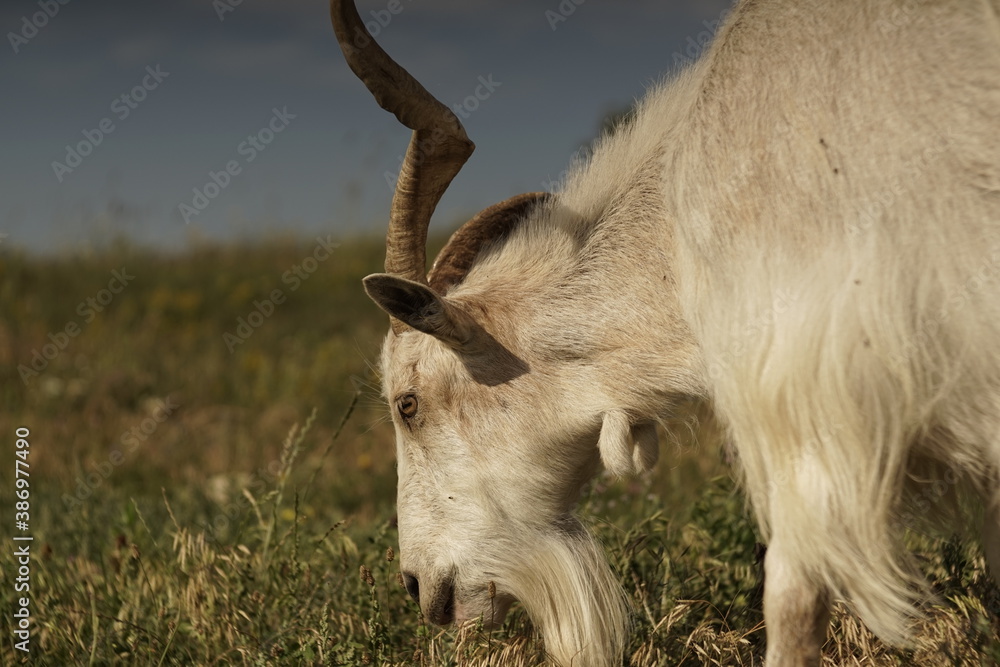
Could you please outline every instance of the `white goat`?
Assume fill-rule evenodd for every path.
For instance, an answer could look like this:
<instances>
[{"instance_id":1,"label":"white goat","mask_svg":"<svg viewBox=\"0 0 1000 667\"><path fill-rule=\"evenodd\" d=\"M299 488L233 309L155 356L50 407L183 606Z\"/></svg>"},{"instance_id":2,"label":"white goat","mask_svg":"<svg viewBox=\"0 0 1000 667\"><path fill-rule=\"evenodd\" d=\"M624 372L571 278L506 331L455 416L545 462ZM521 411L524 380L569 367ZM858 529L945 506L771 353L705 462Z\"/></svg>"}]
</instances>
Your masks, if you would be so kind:
<instances>
[{"instance_id":1,"label":"white goat","mask_svg":"<svg viewBox=\"0 0 1000 667\"><path fill-rule=\"evenodd\" d=\"M619 475L646 469L657 459L656 425L685 396L709 402L738 452L745 489L767 540L765 609L768 666L818 665L831 598L845 599L876 634L890 642L904 642L924 588L899 544L911 490L922 481L972 489L986 504L984 542L994 573L1000 565L1000 8L999 1L745 0L734 8L711 48L698 62L648 94L631 123L604 139L554 196L523 195L486 210L458 231L425 278L425 230L435 204L473 148L458 120L369 39L352 4L331 0L335 29L349 63L385 107L415 130L393 201L385 273L367 277L364 287L393 323L382 353L383 386L396 426L401 563L408 589L431 621L444 624L482 617L488 626L501 622L512 600L519 600L539 627L550 655L561 665L604 667L620 663L629 613L613 573L571 512L578 493L601 463Z\"/></svg>"}]
</instances>

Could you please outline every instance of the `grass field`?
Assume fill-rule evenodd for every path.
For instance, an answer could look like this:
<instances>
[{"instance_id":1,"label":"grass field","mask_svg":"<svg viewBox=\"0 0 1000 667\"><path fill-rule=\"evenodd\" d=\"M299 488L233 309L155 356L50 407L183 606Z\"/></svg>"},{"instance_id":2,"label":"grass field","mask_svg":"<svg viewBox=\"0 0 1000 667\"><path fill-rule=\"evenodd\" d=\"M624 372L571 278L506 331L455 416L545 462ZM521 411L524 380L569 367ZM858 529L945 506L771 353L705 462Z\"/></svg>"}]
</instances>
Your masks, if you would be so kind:
<instances>
[{"instance_id":1,"label":"grass field","mask_svg":"<svg viewBox=\"0 0 1000 667\"><path fill-rule=\"evenodd\" d=\"M277 240L249 245L193 248L177 255L154 254L124 245L58 258L33 257L0 247L0 449L7 461L0 466L2 609L1 664L78 665L540 665L545 656L527 618L516 607L502 630L488 633L471 626L459 632L425 625L399 582L393 507L395 478L392 437L371 367L387 322L361 291L360 277L381 267L381 241ZM644 479L622 482L598 478L580 510L602 541L635 607L627 665L761 665L764 645L757 540L716 438L695 446L687 436L663 447L658 470ZM838 606L825 652L827 665L992 665L1000 663L1000 600L976 544L958 536L909 536L937 593L912 649L888 650ZM28 527L22 531L15 523L16 461L28 463ZM31 633L27 653L16 647L21 598L27 598ZM27 567L29 592L16 590L21 566ZM17 449L17 428L28 428L27 446ZM27 545L31 554L19 564L16 550Z\"/></svg>"}]
</instances>

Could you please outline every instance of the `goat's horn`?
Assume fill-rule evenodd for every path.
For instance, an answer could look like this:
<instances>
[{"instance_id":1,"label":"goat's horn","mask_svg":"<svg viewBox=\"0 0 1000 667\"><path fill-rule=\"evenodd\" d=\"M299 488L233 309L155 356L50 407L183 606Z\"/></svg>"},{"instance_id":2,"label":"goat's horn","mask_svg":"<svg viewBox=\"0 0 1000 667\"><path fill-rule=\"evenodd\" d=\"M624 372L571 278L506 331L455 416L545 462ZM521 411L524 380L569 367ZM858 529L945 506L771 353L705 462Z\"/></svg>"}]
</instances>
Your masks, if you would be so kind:
<instances>
[{"instance_id":1,"label":"goat's horn","mask_svg":"<svg viewBox=\"0 0 1000 667\"><path fill-rule=\"evenodd\" d=\"M443 193L475 149L456 115L433 96L404 69L391 59L366 30L353 1L331 0L331 16L335 33L348 65L374 96L380 106L395 115L402 124L414 130L400 172L392 202L386 244L385 271L417 282L426 283L426 235L431 216ZM393 330L398 333L403 328L400 322L392 321Z\"/></svg>"},{"instance_id":2,"label":"goat's horn","mask_svg":"<svg viewBox=\"0 0 1000 667\"><path fill-rule=\"evenodd\" d=\"M428 275L428 281L431 288L440 294L446 293L450 287L463 281L468 273L481 250L490 244L505 239L523 221L527 212L533 208L551 200L552 196L549 192L534 192L517 195L485 209L464 224L454 233L436 258Z\"/></svg>"}]
</instances>

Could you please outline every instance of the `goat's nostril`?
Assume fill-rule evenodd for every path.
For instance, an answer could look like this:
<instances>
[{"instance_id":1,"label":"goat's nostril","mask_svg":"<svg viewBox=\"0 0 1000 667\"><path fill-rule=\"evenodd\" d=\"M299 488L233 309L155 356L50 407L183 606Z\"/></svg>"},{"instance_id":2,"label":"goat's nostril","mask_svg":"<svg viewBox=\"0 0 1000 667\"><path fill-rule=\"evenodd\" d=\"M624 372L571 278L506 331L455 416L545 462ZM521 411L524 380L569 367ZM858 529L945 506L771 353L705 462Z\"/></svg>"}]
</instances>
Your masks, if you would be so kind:
<instances>
[{"instance_id":1,"label":"goat's nostril","mask_svg":"<svg viewBox=\"0 0 1000 667\"><path fill-rule=\"evenodd\" d=\"M446 597L443 610L443 615L444 625L453 622L455 617L454 613L455 603L454 584L449 584L445 593Z\"/></svg>"},{"instance_id":2,"label":"goat's nostril","mask_svg":"<svg viewBox=\"0 0 1000 667\"><path fill-rule=\"evenodd\" d=\"M402 575L405 588L413 600L419 604L419 586L417 578L414 576L404 572Z\"/></svg>"},{"instance_id":3,"label":"goat's nostril","mask_svg":"<svg viewBox=\"0 0 1000 667\"><path fill-rule=\"evenodd\" d=\"M447 579L430 591L425 590L425 596L429 595L432 597L426 602L427 609L425 610L428 620L437 625L450 625L455 619L455 593L453 580Z\"/></svg>"}]
</instances>

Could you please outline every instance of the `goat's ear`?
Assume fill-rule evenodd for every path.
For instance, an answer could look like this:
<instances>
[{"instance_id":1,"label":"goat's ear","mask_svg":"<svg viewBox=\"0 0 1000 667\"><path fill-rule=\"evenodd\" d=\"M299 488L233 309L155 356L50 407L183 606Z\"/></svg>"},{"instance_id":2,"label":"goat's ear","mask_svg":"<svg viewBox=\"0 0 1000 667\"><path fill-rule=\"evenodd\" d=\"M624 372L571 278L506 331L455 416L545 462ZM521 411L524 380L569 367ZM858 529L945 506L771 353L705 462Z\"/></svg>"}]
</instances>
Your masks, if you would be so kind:
<instances>
[{"instance_id":1,"label":"goat's ear","mask_svg":"<svg viewBox=\"0 0 1000 667\"><path fill-rule=\"evenodd\" d=\"M477 325L471 317L424 284L389 274L380 273L367 276L363 281L366 292L377 305L392 317L397 319L414 329L430 335L453 347L464 347L471 341Z\"/></svg>"},{"instance_id":2,"label":"goat's ear","mask_svg":"<svg viewBox=\"0 0 1000 667\"><path fill-rule=\"evenodd\" d=\"M603 465L615 476L626 477L650 470L658 459L658 438L654 422L640 422L633 424L625 412L618 410L611 410L604 414L598 446Z\"/></svg>"}]
</instances>

